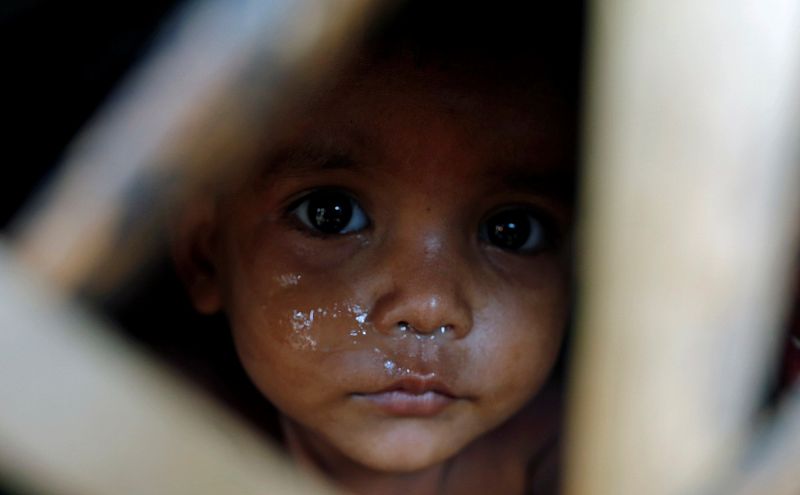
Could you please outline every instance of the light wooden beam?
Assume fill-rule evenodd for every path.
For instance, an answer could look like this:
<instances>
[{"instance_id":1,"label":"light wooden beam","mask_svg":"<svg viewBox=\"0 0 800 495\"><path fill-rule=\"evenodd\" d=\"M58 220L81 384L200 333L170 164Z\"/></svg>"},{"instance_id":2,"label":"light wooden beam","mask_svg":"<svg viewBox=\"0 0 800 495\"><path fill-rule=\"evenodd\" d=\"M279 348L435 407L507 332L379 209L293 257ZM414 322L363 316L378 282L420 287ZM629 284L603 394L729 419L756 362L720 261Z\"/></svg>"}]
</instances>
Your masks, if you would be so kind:
<instances>
[{"instance_id":1,"label":"light wooden beam","mask_svg":"<svg viewBox=\"0 0 800 495\"><path fill-rule=\"evenodd\" d=\"M153 360L108 330L104 323L72 305L42 279L20 265L4 245L0 250L0 371L0 479L35 492L90 495L113 494L260 494L334 494L322 482L296 470L258 433L239 422L231 414L165 370Z\"/></svg>"},{"instance_id":2,"label":"light wooden beam","mask_svg":"<svg viewBox=\"0 0 800 495\"><path fill-rule=\"evenodd\" d=\"M163 214L167 198L176 198L189 186L203 180L222 181L247 168L258 148L278 127L285 112L335 69L359 40L369 22L386 7L387 0L198 0L191 2L163 28L151 55L119 87L108 103L72 143L55 178L15 221L10 232L21 257L64 289L103 294L126 280L158 245L157 217Z\"/></svg>"},{"instance_id":3,"label":"light wooden beam","mask_svg":"<svg viewBox=\"0 0 800 495\"><path fill-rule=\"evenodd\" d=\"M578 359L570 417L570 459L568 495L669 495L707 493L732 476L752 427L768 374L777 361L776 344L797 246L800 125L800 2L793 0L606 0L593 2L591 17L585 190L581 252L582 305L579 316Z\"/></svg>"}]
</instances>

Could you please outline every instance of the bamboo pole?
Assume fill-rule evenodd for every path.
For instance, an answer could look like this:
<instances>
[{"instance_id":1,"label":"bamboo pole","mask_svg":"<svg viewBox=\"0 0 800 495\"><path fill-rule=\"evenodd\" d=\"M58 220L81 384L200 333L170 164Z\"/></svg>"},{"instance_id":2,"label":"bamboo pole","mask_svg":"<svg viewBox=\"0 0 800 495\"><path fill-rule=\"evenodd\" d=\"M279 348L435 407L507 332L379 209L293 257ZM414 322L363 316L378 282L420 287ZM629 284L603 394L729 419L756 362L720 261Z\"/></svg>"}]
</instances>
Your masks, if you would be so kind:
<instances>
[{"instance_id":1,"label":"bamboo pole","mask_svg":"<svg viewBox=\"0 0 800 495\"><path fill-rule=\"evenodd\" d=\"M108 104L72 143L55 179L11 226L12 238L21 257L64 289L103 294L125 281L161 241L154 228L168 198L179 197L186 188L204 180L224 181L227 176L242 172L252 159L257 147L280 125L280 117L346 58L349 49L358 41L367 24L388 2L365 0L198 0L189 3L164 29L151 56L125 80Z\"/></svg>"},{"instance_id":2,"label":"bamboo pole","mask_svg":"<svg viewBox=\"0 0 800 495\"><path fill-rule=\"evenodd\" d=\"M90 495L111 494L287 494L334 494L322 482L296 470L256 432L242 425L231 415L110 332L100 321L75 307L14 258L4 245L0 247L0 395L0 478L28 492Z\"/></svg>"},{"instance_id":3,"label":"bamboo pole","mask_svg":"<svg viewBox=\"0 0 800 495\"><path fill-rule=\"evenodd\" d=\"M651 0L594 2L589 46L591 57L583 213L582 306L579 317L578 360L570 413L570 463L566 492L571 495L668 495L706 493L731 478L750 432L771 362L778 361L775 344L797 244L800 125L800 2L789 0L682 0L663 2Z\"/></svg>"}]
</instances>

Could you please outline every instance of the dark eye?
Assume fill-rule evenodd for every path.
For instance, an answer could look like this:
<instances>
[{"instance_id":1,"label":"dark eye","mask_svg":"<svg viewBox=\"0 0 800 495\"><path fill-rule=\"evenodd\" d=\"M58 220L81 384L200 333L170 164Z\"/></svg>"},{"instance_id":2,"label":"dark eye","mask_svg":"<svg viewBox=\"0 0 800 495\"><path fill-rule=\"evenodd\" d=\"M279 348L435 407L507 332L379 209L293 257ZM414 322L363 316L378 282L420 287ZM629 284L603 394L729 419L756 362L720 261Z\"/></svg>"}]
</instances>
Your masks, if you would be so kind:
<instances>
[{"instance_id":1,"label":"dark eye","mask_svg":"<svg viewBox=\"0 0 800 495\"><path fill-rule=\"evenodd\" d=\"M310 229L325 234L344 234L359 231L369 226L369 220L360 205L348 194L338 190L330 190L324 189L311 192L296 202L290 211L301 223Z\"/></svg>"},{"instance_id":2,"label":"dark eye","mask_svg":"<svg viewBox=\"0 0 800 495\"><path fill-rule=\"evenodd\" d=\"M493 245L502 249L524 253L533 253L544 247L547 241L546 229L542 220L539 215L529 209L519 207L505 209L492 214L481 225L481 237Z\"/></svg>"}]
</instances>

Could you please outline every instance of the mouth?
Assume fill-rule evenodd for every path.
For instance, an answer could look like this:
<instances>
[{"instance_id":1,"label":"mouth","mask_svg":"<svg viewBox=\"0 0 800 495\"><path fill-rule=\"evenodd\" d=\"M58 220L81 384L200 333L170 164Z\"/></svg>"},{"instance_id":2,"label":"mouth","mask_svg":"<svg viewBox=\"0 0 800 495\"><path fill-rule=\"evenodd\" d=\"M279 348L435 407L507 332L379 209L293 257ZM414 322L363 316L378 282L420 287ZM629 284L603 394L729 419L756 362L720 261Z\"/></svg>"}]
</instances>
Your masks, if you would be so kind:
<instances>
[{"instance_id":1,"label":"mouth","mask_svg":"<svg viewBox=\"0 0 800 495\"><path fill-rule=\"evenodd\" d=\"M459 399L442 383L437 380L420 376L409 376L396 381L386 388L374 392L352 394L356 397L367 402L374 407L388 415L402 417L431 417L439 414Z\"/></svg>"}]
</instances>

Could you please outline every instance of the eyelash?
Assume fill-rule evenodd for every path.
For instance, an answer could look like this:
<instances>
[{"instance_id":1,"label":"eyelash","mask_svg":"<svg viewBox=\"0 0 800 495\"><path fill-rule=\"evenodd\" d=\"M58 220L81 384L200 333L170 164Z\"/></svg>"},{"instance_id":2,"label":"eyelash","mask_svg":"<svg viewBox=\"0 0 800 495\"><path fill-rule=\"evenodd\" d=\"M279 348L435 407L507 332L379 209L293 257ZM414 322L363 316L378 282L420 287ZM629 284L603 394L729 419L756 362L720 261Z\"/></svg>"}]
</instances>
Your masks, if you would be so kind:
<instances>
[{"instance_id":1,"label":"eyelash","mask_svg":"<svg viewBox=\"0 0 800 495\"><path fill-rule=\"evenodd\" d=\"M538 208L528 205L510 205L495 209L484 216L480 223L479 232L480 240L498 249L520 255L535 255L557 244L557 230L552 217ZM492 242L492 236L496 237L500 234L510 235L512 239L507 239L506 243L516 240L514 235L524 234L523 240L525 241L520 247L509 247L500 245L500 242ZM506 220L506 227L513 227L506 229L495 229L493 233L489 228L489 222L494 219ZM514 220L521 220L520 215L524 216L525 222L517 228L513 226L518 223ZM509 230L508 234L504 230Z\"/></svg>"},{"instance_id":2,"label":"eyelash","mask_svg":"<svg viewBox=\"0 0 800 495\"><path fill-rule=\"evenodd\" d=\"M304 192L300 197L295 199L285 208L283 216L299 231L312 237L325 239L359 233L371 227L372 222L354 195L342 189L331 187L325 187ZM510 205L491 210L479 223L478 236L481 241L494 248L520 255L534 255L554 245L554 223L546 213L529 205ZM318 213L312 219L313 209ZM492 220L496 222L492 229L490 224Z\"/></svg>"},{"instance_id":3,"label":"eyelash","mask_svg":"<svg viewBox=\"0 0 800 495\"><path fill-rule=\"evenodd\" d=\"M313 237L324 238L338 237L357 233L367 229L371 226L371 220L353 195L344 190L336 188L319 188L304 193L285 208L283 216L298 230ZM312 218L312 210L314 200L321 202L316 206L317 214ZM326 232L322 221L327 221L332 228L330 232ZM325 209L329 214L327 219L323 217ZM350 226L355 218L357 226ZM325 205L326 200L331 202ZM338 219L335 214L340 214ZM341 225L343 219L345 224Z\"/></svg>"}]
</instances>

